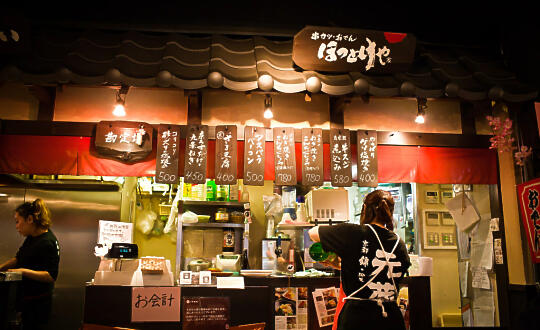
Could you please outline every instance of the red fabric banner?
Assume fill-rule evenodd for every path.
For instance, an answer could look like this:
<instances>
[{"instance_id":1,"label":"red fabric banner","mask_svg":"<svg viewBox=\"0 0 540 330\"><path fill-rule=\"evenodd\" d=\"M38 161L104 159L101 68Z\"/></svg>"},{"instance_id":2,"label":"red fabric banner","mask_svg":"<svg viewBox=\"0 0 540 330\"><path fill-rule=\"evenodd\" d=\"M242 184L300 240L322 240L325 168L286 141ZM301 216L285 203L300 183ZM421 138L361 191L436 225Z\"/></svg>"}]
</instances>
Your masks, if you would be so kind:
<instances>
[{"instance_id":1,"label":"red fabric banner","mask_svg":"<svg viewBox=\"0 0 540 330\"><path fill-rule=\"evenodd\" d=\"M518 197L523 224L524 229L525 229L531 257L533 263L540 263L540 178L535 179L518 185Z\"/></svg>"},{"instance_id":2,"label":"red fabric banner","mask_svg":"<svg viewBox=\"0 0 540 330\"><path fill-rule=\"evenodd\" d=\"M127 164L97 154L92 138L84 137L4 135L0 135L0 172L19 174L60 174L116 176L155 176L156 146L154 141L153 152L142 162ZM379 181L386 183L433 183L498 184L496 151L487 149L399 146L378 146L378 161ZM274 167L273 142L266 142L265 180L274 180ZM207 177L212 178L214 174L215 159L215 141L209 141L208 153ZM330 149L328 144L323 144L324 177L326 181L330 181ZM243 178L243 141L238 141L238 178ZM185 140L181 138L179 148L179 176L183 175ZM301 143L296 143L297 177L301 179ZM356 145L351 147L353 167L353 178L356 178Z\"/></svg>"}]
</instances>

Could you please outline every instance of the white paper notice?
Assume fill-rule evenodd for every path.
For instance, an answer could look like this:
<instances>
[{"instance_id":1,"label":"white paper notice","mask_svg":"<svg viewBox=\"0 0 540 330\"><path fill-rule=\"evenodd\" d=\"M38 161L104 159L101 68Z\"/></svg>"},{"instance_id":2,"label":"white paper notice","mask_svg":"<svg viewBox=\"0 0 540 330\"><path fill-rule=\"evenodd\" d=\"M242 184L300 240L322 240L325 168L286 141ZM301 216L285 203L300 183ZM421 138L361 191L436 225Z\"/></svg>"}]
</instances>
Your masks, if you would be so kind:
<instances>
[{"instance_id":1,"label":"white paper notice","mask_svg":"<svg viewBox=\"0 0 540 330\"><path fill-rule=\"evenodd\" d=\"M493 238L492 233L489 229L490 223L489 215L488 217L482 217L476 228L472 234L471 247L471 267L483 267L489 270L492 269L493 263Z\"/></svg>"},{"instance_id":2,"label":"white paper notice","mask_svg":"<svg viewBox=\"0 0 540 330\"><path fill-rule=\"evenodd\" d=\"M112 246L112 243L132 243L133 224L125 222L113 221L99 220L98 244L104 244L102 245Z\"/></svg>"},{"instance_id":3,"label":"white paper notice","mask_svg":"<svg viewBox=\"0 0 540 330\"><path fill-rule=\"evenodd\" d=\"M453 198L447 201L445 204L448 210L451 214L459 230L465 231L471 228L480 218L471 201L466 194L462 193Z\"/></svg>"},{"instance_id":4,"label":"white paper notice","mask_svg":"<svg viewBox=\"0 0 540 330\"><path fill-rule=\"evenodd\" d=\"M490 231L494 232L495 231L499 231L499 218L492 218L490 222Z\"/></svg>"},{"instance_id":5,"label":"white paper notice","mask_svg":"<svg viewBox=\"0 0 540 330\"><path fill-rule=\"evenodd\" d=\"M494 247L493 245L494 251L495 263L498 264L503 264L504 260L503 258L502 247L502 242L500 238L496 239L494 239Z\"/></svg>"},{"instance_id":6,"label":"white paper notice","mask_svg":"<svg viewBox=\"0 0 540 330\"><path fill-rule=\"evenodd\" d=\"M472 288L488 289L488 291L491 287L490 284L490 280L486 269L482 267L472 267L471 271L472 271Z\"/></svg>"},{"instance_id":7,"label":"white paper notice","mask_svg":"<svg viewBox=\"0 0 540 330\"><path fill-rule=\"evenodd\" d=\"M243 289L245 288L244 281L244 277L242 276L236 276L232 277L217 277L217 289Z\"/></svg>"}]
</instances>

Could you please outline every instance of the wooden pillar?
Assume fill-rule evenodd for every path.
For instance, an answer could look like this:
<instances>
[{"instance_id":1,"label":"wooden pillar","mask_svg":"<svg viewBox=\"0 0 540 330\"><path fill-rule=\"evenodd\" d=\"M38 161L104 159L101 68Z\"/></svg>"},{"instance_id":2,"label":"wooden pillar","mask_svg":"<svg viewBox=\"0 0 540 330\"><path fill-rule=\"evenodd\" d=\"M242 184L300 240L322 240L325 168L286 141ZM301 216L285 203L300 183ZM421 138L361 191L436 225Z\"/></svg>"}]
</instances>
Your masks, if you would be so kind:
<instances>
[{"instance_id":1,"label":"wooden pillar","mask_svg":"<svg viewBox=\"0 0 540 330\"><path fill-rule=\"evenodd\" d=\"M198 90L199 91L191 91L187 92L188 94L188 115L187 122L189 126L189 124L198 125L202 125L202 92Z\"/></svg>"},{"instance_id":2,"label":"wooden pillar","mask_svg":"<svg viewBox=\"0 0 540 330\"><path fill-rule=\"evenodd\" d=\"M330 123L330 128L344 128L344 109L346 105L350 101L347 101L345 97L341 96L337 97L331 96L329 98Z\"/></svg>"},{"instance_id":3,"label":"wooden pillar","mask_svg":"<svg viewBox=\"0 0 540 330\"><path fill-rule=\"evenodd\" d=\"M476 135L475 118L475 109L473 104L465 101L461 101L460 104L461 121L462 135Z\"/></svg>"},{"instance_id":4,"label":"wooden pillar","mask_svg":"<svg viewBox=\"0 0 540 330\"><path fill-rule=\"evenodd\" d=\"M54 112L56 92L56 87L46 87L33 85L28 87L29 92L38 99L39 103L38 113L37 120L44 121L52 121L54 116Z\"/></svg>"}]
</instances>

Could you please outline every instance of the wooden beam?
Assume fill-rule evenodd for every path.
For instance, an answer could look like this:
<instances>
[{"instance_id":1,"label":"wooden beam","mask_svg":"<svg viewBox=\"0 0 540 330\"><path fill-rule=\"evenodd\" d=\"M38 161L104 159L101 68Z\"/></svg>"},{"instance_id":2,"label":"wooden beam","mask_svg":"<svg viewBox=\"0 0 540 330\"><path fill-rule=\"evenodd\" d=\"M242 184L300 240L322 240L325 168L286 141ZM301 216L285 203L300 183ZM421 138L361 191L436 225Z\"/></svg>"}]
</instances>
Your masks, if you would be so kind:
<instances>
[{"instance_id":1,"label":"wooden beam","mask_svg":"<svg viewBox=\"0 0 540 330\"><path fill-rule=\"evenodd\" d=\"M346 103L346 98L342 96L338 97L330 96L329 99L330 124L330 128L344 128L344 110Z\"/></svg>"},{"instance_id":2,"label":"wooden beam","mask_svg":"<svg viewBox=\"0 0 540 330\"><path fill-rule=\"evenodd\" d=\"M474 105L471 102L461 101L460 104L461 122L462 134L468 135L472 135L476 134Z\"/></svg>"},{"instance_id":3,"label":"wooden beam","mask_svg":"<svg viewBox=\"0 0 540 330\"><path fill-rule=\"evenodd\" d=\"M199 125L203 124L202 123L202 94L200 90L192 91L188 92L188 113L187 124Z\"/></svg>"},{"instance_id":4,"label":"wooden beam","mask_svg":"<svg viewBox=\"0 0 540 330\"><path fill-rule=\"evenodd\" d=\"M48 87L33 85L28 87L29 92L38 99L39 104L38 113L37 119L43 121L52 121L54 116L54 112L56 92L56 87Z\"/></svg>"}]
</instances>

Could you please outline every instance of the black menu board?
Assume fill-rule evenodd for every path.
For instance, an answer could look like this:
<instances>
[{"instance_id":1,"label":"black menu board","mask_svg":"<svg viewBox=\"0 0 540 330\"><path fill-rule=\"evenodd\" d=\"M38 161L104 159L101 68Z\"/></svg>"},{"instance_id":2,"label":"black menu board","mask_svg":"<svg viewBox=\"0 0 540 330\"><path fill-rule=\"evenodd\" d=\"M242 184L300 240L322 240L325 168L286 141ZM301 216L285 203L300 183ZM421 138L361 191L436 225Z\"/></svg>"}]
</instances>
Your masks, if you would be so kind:
<instances>
[{"instance_id":1,"label":"black menu board","mask_svg":"<svg viewBox=\"0 0 540 330\"><path fill-rule=\"evenodd\" d=\"M185 161L184 174L184 182L189 183L201 184L206 182L206 173L208 141L208 126L204 125L188 125L186 136Z\"/></svg>"},{"instance_id":2,"label":"black menu board","mask_svg":"<svg viewBox=\"0 0 540 330\"><path fill-rule=\"evenodd\" d=\"M275 185L297 185L296 171L295 150L294 129L289 127L284 128L273 128L274 154L275 178Z\"/></svg>"},{"instance_id":3,"label":"black menu board","mask_svg":"<svg viewBox=\"0 0 540 330\"><path fill-rule=\"evenodd\" d=\"M262 127L246 126L244 129L244 166L243 181L244 185L264 186L265 155L266 129Z\"/></svg>"},{"instance_id":4,"label":"black menu board","mask_svg":"<svg viewBox=\"0 0 540 330\"><path fill-rule=\"evenodd\" d=\"M153 129L151 125L143 122L119 121L100 121L96 127L95 146L98 153L108 157L115 158L124 162L136 162L146 158L152 152L152 141Z\"/></svg>"},{"instance_id":5,"label":"black menu board","mask_svg":"<svg viewBox=\"0 0 540 330\"><path fill-rule=\"evenodd\" d=\"M229 297L183 297L182 312L182 330L196 330L200 329L213 330L229 329L230 309L230 301Z\"/></svg>"},{"instance_id":6,"label":"black menu board","mask_svg":"<svg viewBox=\"0 0 540 330\"><path fill-rule=\"evenodd\" d=\"M220 126L216 126L215 134L216 144L215 173L215 182L219 185L225 185L236 184L237 180L237 127L234 125L224 125Z\"/></svg>"},{"instance_id":7,"label":"black menu board","mask_svg":"<svg viewBox=\"0 0 540 330\"><path fill-rule=\"evenodd\" d=\"M331 153L330 158L331 181L333 186L352 186L352 165L350 145L350 133L348 129L330 129L330 149Z\"/></svg>"},{"instance_id":8,"label":"black menu board","mask_svg":"<svg viewBox=\"0 0 540 330\"><path fill-rule=\"evenodd\" d=\"M377 187L378 183L378 169L377 146L377 132L372 130L369 131L365 130L357 130L357 168L358 186L371 187Z\"/></svg>"},{"instance_id":9,"label":"black menu board","mask_svg":"<svg viewBox=\"0 0 540 330\"><path fill-rule=\"evenodd\" d=\"M309 186L319 186L323 185L324 178L323 163L323 155L322 132L322 128L302 128L302 184Z\"/></svg>"},{"instance_id":10,"label":"black menu board","mask_svg":"<svg viewBox=\"0 0 540 330\"><path fill-rule=\"evenodd\" d=\"M157 183L174 184L178 183L179 139L180 141L180 126L176 125L161 124L158 128L157 153L156 158L156 173L155 178Z\"/></svg>"}]
</instances>

